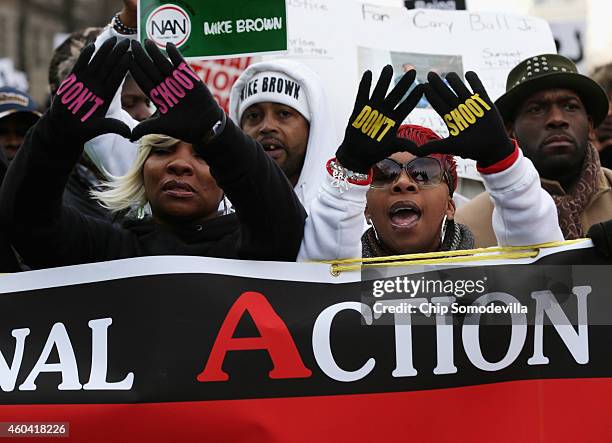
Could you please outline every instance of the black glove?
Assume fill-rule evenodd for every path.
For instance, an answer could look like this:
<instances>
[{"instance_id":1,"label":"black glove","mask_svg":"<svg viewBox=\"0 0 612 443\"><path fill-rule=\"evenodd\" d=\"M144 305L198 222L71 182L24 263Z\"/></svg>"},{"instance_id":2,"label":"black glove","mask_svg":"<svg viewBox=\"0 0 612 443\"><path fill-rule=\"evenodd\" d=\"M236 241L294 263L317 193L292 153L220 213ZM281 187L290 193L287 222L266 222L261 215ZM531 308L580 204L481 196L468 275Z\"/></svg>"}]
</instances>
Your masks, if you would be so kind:
<instances>
[{"instance_id":1,"label":"black glove","mask_svg":"<svg viewBox=\"0 0 612 443\"><path fill-rule=\"evenodd\" d=\"M397 106L415 80L416 71L412 70L405 74L389 94L385 98L393 73L392 65L386 65L383 70L370 98L370 91L372 74L369 70L363 74L358 91L353 112L347 126L344 139L336 153L336 158L343 167L355 172L366 174L374 164L396 152L403 151L412 151L417 147L412 141L402 138L398 138L396 134L399 127L408 114L414 109L422 96L422 88L418 84L403 102Z\"/></svg>"},{"instance_id":2,"label":"black glove","mask_svg":"<svg viewBox=\"0 0 612 443\"><path fill-rule=\"evenodd\" d=\"M137 140L146 134L164 134L192 144L205 143L222 130L225 124L225 114L205 85L187 64L173 44L168 43L166 49L172 63L168 60L151 40L145 40L146 53L137 41L132 41L132 49L134 60L130 70L135 80L157 107L158 111L155 115L137 125L133 131L132 140Z\"/></svg>"},{"instance_id":3,"label":"black glove","mask_svg":"<svg viewBox=\"0 0 612 443\"><path fill-rule=\"evenodd\" d=\"M452 154L465 158L476 160L479 167L488 167L508 157L515 149L513 144L506 132L502 118L487 93L476 73L470 71L466 73L466 78L472 88L473 92L469 90L456 73L449 73L446 77L449 86L434 72L428 73L428 83L424 88L426 97L433 108L444 120L449 130L449 137L443 140L427 142L412 153L416 155L428 155L432 153Z\"/></svg>"},{"instance_id":4,"label":"black glove","mask_svg":"<svg viewBox=\"0 0 612 443\"><path fill-rule=\"evenodd\" d=\"M591 226L588 231L587 237L591 238L594 244L597 251L606 257L612 256L612 220L608 220L608 221L601 223L596 224Z\"/></svg>"},{"instance_id":5,"label":"black glove","mask_svg":"<svg viewBox=\"0 0 612 443\"><path fill-rule=\"evenodd\" d=\"M130 128L118 119L104 118L113 98L128 70L131 58L128 52L130 42L126 40L116 43L117 38L112 38L104 42L93 58L91 57L95 50L94 44L88 45L81 53L73 69L59 87L49 109L38 124L36 129L49 132L49 137L58 138L68 143L81 146L87 141L93 138L106 133L117 133L129 139L131 133Z\"/></svg>"}]
</instances>

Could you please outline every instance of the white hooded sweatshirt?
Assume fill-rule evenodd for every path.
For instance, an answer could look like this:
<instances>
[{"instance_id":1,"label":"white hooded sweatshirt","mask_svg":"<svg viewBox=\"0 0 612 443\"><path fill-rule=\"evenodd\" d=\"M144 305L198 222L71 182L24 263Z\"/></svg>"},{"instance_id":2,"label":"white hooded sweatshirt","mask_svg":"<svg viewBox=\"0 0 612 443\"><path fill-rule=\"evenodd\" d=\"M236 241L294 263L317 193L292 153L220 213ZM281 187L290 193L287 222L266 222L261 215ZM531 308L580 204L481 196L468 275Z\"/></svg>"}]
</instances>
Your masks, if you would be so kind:
<instances>
[{"instance_id":1,"label":"white hooded sweatshirt","mask_svg":"<svg viewBox=\"0 0 612 443\"><path fill-rule=\"evenodd\" d=\"M237 125L240 125L238 114L241 92L251 79L256 75L262 72L279 72L292 78L301 85L301 92L306 94L310 115L310 125L309 136L304 163L302 170L294 190L307 212L325 178L326 172L325 166L328 160L333 157L338 146L333 116L327 100L322 81L318 75L308 67L294 60L278 59L278 60L259 62L250 66L242 73L233 86L230 94L229 115Z\"/></svg>"},{"instance_id":2,"label":"white hooded sweatshirt","mask_svg":"<svg viewBox=\"0 0 612 443\"><path fill-rule=\"evenodd\" d=\"M240 126L239 109L241 93L250 80L261 72L277 72L285 75L300 83L302 89L306 94L310 119L310 128L304 165L294 190L309 215L305 225L304 236L298 257L298 261L346 258L353 258L361 255L361 244L359 239L364 225L363 207L358 203L365 198L367 187L352 185L355 196L340 198L338 189L333 187L326 166L328 160L334 157L338 144L333 118L321 78L308 67L294 60L281 59L253 64L245 70L235 83L230 94L230 117Z\"/></svg>"}]
</instances>

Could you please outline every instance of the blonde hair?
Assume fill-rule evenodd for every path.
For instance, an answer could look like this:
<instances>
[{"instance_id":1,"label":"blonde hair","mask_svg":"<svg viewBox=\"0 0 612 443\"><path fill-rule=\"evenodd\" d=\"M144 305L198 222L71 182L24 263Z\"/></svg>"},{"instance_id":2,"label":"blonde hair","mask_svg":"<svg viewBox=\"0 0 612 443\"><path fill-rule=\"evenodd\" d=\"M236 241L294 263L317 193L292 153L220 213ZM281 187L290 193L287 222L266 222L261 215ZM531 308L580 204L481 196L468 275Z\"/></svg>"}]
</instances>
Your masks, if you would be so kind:
<instances>
[{"instance_id":1,"label":"blonde hair","mask_svg":"<svg viewBox=\"0 0 612 443\"><path fill-rule=\"evenodd\" d=\"M147 203L143 175L143 170L144 164L153 148L168 148L173 146L180 142L180 140L164 135L152 134L143 137L140 141L137 156L134 163L128 172L123 176L113 177L108 181L102 184L103 191L90 191L90 195L100 203L105 208L114 213L127 209L144 207Z\"/></svg>"}]
</instances>

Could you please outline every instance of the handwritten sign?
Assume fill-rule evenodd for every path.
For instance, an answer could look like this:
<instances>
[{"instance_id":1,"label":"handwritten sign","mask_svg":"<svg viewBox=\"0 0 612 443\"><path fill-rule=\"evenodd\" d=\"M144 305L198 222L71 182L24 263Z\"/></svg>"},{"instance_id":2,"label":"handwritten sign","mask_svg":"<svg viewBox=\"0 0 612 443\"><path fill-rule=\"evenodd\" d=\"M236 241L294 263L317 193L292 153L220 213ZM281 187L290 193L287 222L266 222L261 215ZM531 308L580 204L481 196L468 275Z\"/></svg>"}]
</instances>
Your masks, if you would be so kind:
<instances>
[{"instance_id":1,"label":"handwritten sign","mask_svg":"<svg viewBox=\"0 0 612 443\"><path fill-rule=\"evenodd\" d=\"M352 109L361 73L370 68L376 78L385 64L394 66L396 81L409 69L417 69L417 82L424 83L429 71L435 71L442 75L454 71L463 76L469 69L478 73L493 101L504 93L507 74L514 66L527 57L545 53L556 53L554 41L547 22L538 18L511 14L423 9L410 10L400 7L388 7L343 0L287 0L288 38L288 55L299 60L314 69L324 79L325 89L333 104L339 141ZM448 136L446 126L424 98L404 122L428 126L442 136ZM470 160L464 168L462 159L458 170L466 177L480 179Z\"/></svg>"}]
</instances>

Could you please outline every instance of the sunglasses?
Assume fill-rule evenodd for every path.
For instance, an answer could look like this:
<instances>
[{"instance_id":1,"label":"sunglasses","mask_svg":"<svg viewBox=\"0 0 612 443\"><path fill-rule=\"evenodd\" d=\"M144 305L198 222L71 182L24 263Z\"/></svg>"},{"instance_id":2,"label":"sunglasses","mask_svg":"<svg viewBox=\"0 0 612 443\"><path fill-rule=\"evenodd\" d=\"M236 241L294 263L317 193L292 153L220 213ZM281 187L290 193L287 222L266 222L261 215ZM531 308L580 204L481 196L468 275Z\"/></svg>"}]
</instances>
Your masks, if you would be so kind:
<instances>
[{"instance_id":1,"label":"sunglasses","mask_svg":"<svg viewBox=\"0 0 612 443\"><path fill-rule=\"evenodd\" d=\"M372 188L383 188L394 183L399 177L402 170L405 170L410 179L416 183L420 189L431 188L437 186L444 180L449 184L449 188L452 188L450 178L438 159L431 157L418 157L404 164L398 162L388 157L374 165L373 170Z\"/></svg>"}]
</instances>

